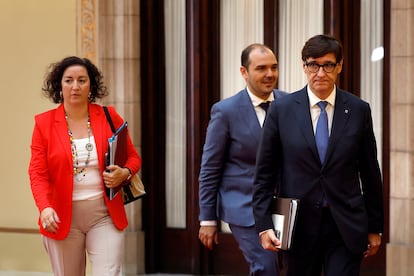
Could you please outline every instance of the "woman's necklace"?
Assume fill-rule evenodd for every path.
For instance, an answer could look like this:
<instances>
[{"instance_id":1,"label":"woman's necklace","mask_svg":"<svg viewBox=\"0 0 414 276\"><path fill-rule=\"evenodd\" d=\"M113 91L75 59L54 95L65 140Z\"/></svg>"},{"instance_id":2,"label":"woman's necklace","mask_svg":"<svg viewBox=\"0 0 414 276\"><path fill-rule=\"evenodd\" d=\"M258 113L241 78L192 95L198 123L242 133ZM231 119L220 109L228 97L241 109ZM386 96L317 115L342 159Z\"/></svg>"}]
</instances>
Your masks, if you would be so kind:
<instances>
[{"instance_id":1,"label":"woman's necklace","mask_svg":"<svg viewBox=\"0 0 414 276\"><path fill-rule=\"evenodd\" d=\"M78 152L77 149L76 144L74 141L73 134L69 127L68 118L67 114L65 112L65 117L67 122L68 128L68 132L70 140L73 162L73 171L75 178L78 182L80 181L82 176L85 177L86 173L86 169L88 165L90 160L91 152L93 149L93 145L91 142L91 127L89 113L88 116L88 120L87 124L88 132L88 143L84 146L87 151L87 157L85 161L85 164L83 168L79 168Z\"/></svg>"}]
</instances>

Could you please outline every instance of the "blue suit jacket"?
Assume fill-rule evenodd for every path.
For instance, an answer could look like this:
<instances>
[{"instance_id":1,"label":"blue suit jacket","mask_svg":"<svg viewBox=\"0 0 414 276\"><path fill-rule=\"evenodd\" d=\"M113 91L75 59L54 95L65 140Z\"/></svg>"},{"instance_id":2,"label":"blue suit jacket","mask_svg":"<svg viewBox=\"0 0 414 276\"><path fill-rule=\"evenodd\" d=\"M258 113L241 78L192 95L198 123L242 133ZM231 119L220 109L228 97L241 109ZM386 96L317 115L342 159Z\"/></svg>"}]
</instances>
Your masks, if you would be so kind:
<instances>
[{"instance_id":1,"label":"blue suit jacket","mask_svg":"<svg viewBox=\"0 0 414 276\"><path fill-rule=\"evenodd\" d=\"M312 126L308 96L306 88L285 97L271 105L264 127L258 157L253 202L257 231L273 228L270 213L271 192L275 189L273 181L279 171L281 178L279 196L301 198L300 212L293 245L297 242L298 246L310 246L319 229L321 214L320 204L324 190L334 219L345 242L351 251L360 253L366 250L368 233L379 233L383 231L384 220L382 182L378 162L370 108L368 104L357 97L341 89L337 89L330 139L324 164L319 159Z\"/></svg>"},{"instance_id":2,"label":"blue suit jacket","mask_svg":"<svg viewBox=\"0 0 414 276\"><path fill-rule=\"evenodd\" d=\"M241 226L253 226L254 222L251 203L257 151L260 139L261 129L258 119L246 88L233 96L214 104L211 110L211 118L208 126L202 159L199 181L199 193L200 221L221 219L225 222ZM274 95L276 101L287 93L275 90Z\"/></svg>"}]
</instances>

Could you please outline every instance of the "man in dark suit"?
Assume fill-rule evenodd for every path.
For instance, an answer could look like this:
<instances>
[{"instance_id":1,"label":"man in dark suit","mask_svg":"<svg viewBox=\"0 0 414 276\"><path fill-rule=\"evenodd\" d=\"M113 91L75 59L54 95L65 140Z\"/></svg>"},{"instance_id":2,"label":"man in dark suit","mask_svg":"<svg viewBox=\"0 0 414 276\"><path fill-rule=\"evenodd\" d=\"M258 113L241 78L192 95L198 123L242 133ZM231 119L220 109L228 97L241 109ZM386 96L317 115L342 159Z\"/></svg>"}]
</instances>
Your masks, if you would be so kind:
<instances>
[{"instance_id":1,"label":"man in dark suit","mask_svg":"<svg viewBox=\"0 0 414 276\"><path fill-rule=\"evenodd\" d=\"M308 276L321 275L322 269L325 276L344 276L359 275L360 266L363 256L375 255L380 245L384 222L382 181L377 158L377 153L370 108L368 104L350 93L336 87L335 82L343 66L342 46L339 41L332 37L324 35L318 35L309 39L304 46L302 52L303 69L308 79L308 85L302 89L283 98L272 105L266 120L258 153L253 200L254 217L262 246L268 250L277 251L276 247L279 243L274 234L271 213L271 205L273 191L277 190L280 197L291 197L300 199L299 212L291 250L287 252L287 275ZM321 139L322 126L325 122L325 138ZM273 181L280 176L280 184L276 188Z\"/></svg>"},{"instance_id":2,"label":"man in dark suit","mask_svg":"<svg viewBox=\"0 0 414 276\"><path fill-rule=\"evenodd\" d=\"M276 252L265 251L261 246L255 229L251 203L252 197L256 155L261 133L261 126L265 118L266 112L260 105L278 99L286 93L274 89L278 79L278 63L275 55L269 48L261 44L252 44L242 51L240 72L246 83L246 88L234 95L215 104L211 110L211 117L206 136L199 179L199 192L200 222L199 239L207 248L212 249L214 244L218 244L218 229L217 224L221 219L228 224L250 268L250 275L278 275Z\"/></svg>"}]
</instances>

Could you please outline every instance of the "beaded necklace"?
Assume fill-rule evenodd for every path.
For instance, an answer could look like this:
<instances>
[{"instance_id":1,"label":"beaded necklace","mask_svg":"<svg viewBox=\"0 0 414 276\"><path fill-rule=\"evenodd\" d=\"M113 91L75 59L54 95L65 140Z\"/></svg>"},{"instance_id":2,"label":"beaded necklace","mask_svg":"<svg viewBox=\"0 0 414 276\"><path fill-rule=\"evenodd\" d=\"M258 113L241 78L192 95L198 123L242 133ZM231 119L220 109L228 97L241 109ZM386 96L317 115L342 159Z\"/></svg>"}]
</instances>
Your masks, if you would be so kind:
<instances>
[{"instance_id":1,"label":"beaded necklace","mask_svg":"<svg viewBox=\"0 0 414 276\"><path fill-rule=\"evenodd\" d=\"M86 158L84 167L80 169L79 168L78 152L77 149L76 144L74 141L73 134L69 127L68 118L67 114L65 112L65 117L67 122L68 128L68 132L71 145L71 149L73 162L73 172L75 176L75 178L78 182L80 181L82 176L85 177L86 173L86 169L88 165L90 160L91 152L93 150L93 146L91 142L91 127L89 113L88 116L88 120L87 124L88 132L88 143L84 146L87 151L87 158Z\"/></svg>"}]
</instances>

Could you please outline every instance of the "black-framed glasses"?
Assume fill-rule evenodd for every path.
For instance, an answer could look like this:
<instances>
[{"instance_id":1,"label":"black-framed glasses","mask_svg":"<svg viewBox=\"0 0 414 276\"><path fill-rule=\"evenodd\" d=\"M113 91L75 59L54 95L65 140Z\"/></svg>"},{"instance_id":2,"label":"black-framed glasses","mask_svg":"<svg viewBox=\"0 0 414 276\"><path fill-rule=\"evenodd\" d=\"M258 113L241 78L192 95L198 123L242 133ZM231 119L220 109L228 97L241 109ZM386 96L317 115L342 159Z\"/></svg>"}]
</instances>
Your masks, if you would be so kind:
<instances>
[{"instance_id":1,"label":"black-framed glasses","mask_svg":"<svg viewBox=\"0 0 414 276\"><path fill-rule=\"evenodd\" d=\"M318 72L321 66L323 68L324 72L328 73L332 73L335 69L338 63L333 63L319 64L314 62L310 62L305 64L308 69L309 72L314 73Z\"/></svg>"}]
</instances>

